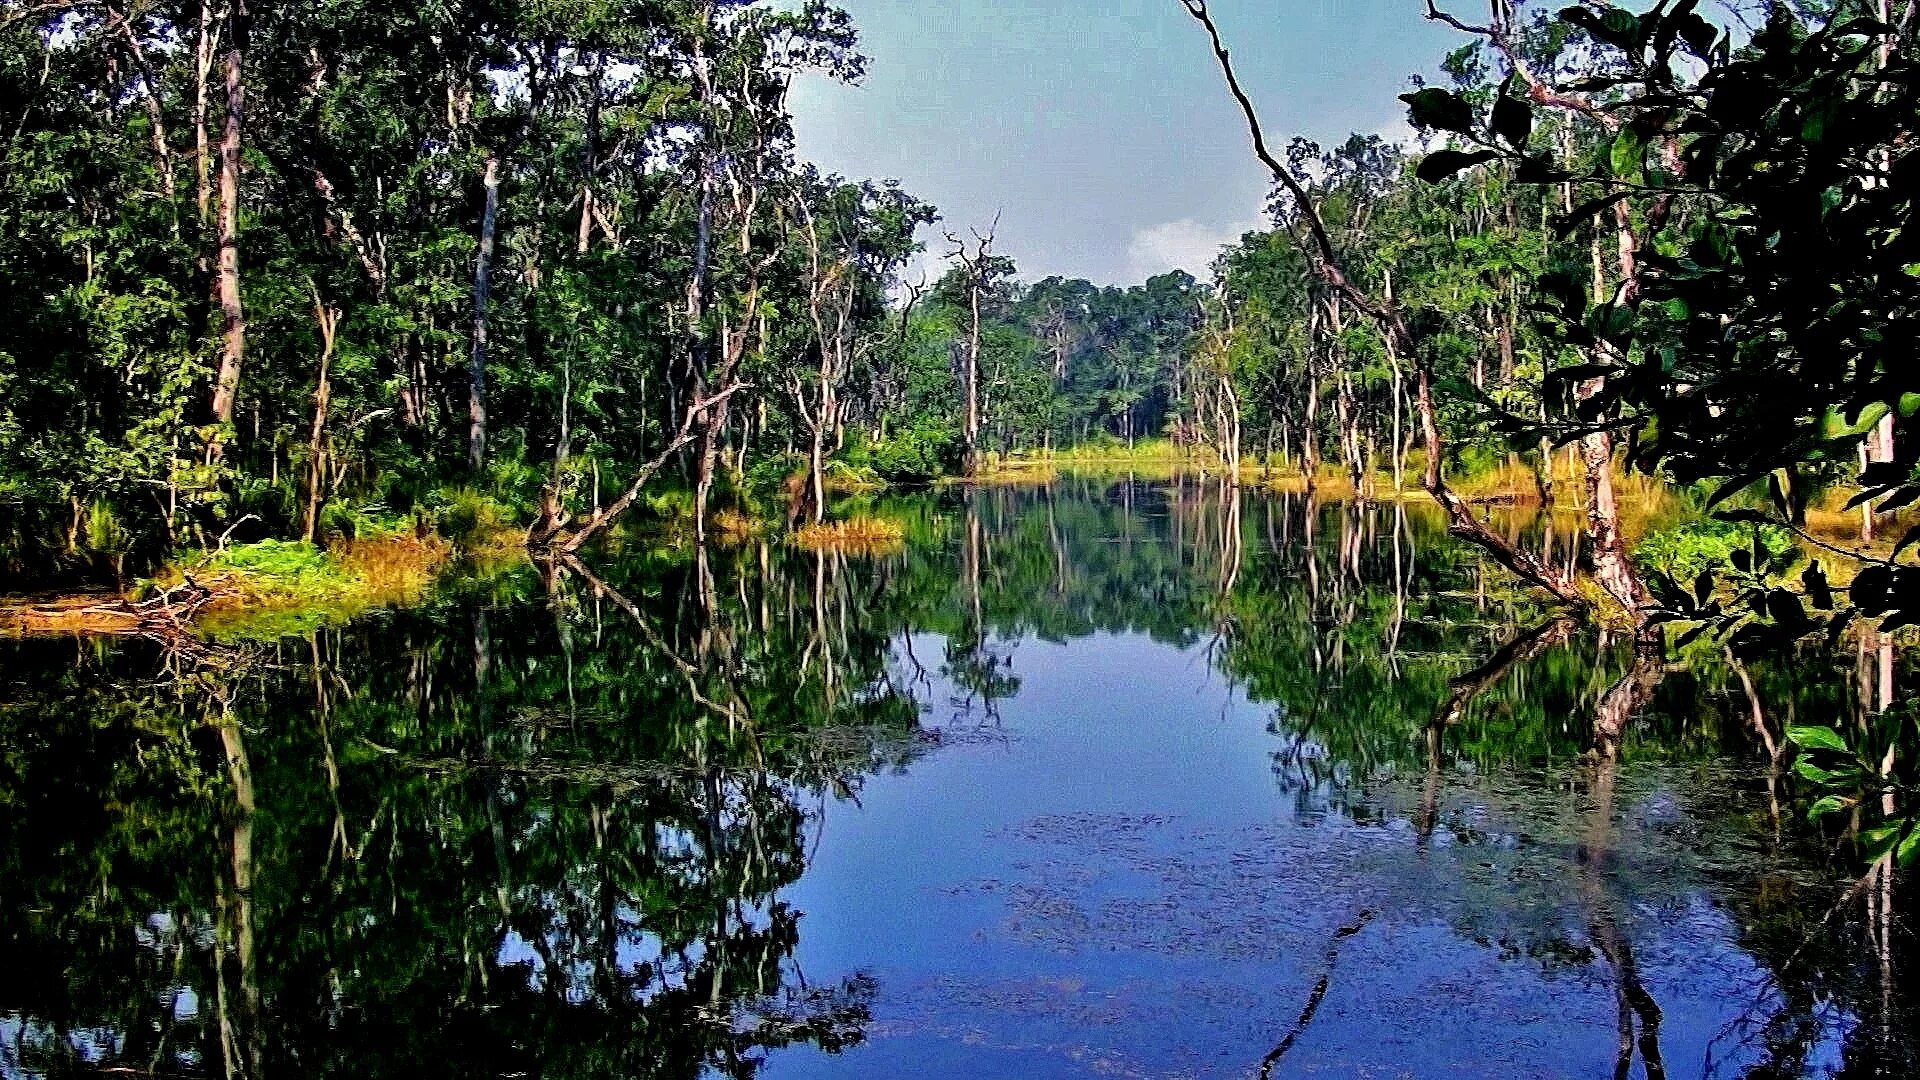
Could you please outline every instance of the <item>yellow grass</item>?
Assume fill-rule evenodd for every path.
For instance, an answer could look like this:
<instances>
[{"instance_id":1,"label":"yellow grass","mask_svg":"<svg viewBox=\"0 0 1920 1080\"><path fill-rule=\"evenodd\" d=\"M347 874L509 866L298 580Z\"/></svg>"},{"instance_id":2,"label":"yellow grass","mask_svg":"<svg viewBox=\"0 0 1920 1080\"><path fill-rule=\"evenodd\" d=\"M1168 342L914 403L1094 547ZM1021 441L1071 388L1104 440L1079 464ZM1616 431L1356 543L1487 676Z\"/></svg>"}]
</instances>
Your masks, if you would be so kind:
<instances>
[{"instance_id":1,"label":"yellow grass","mask_svg":"<svg viewBox=\"0 0 1920 1080\"><path fill-rule=\"evenodd\" d=\"M51 634L114 635L136 633L140 626L139 615L119 597L109 594L87 594L40 599L8 600L0 604L0 634L11 636Z\"/></svg>"},{"instance_id":2,"label":"yellow grass","mask_svg":"<svg viewBox=\"0 0 1920 1080\"><path fill-rule=\"evenodd\" d=\"M880 518L855 518L847 520L809 524L795 532L794 541L804 550L865 554L875 554L896 550L904 544L905 530L898 522Z\"/></svg>"},{"instance_id":3,"label":"yellow grass","mask_svg":"<svg viewBox=\"0 0 1920 1080\"><path fill-rule=\"evenodd\" d=\"M989 459L973 477L956 477L954 482L980 485L996 485L1049 484L1058 479L1061 470L1049 461L1020 458L1001 460Z\"/></svg>"},{"instance_id":4,"label":"yellow grass","mask_svg":"<svg viewBox=\"0 0 1920 1080\"><path fill-rule=\"evenodd\" d=\"M453 553L453 546L438 536L430 535L423 537L402 534L384 538L346 541L329 549L329 553L347 574L358 581L360 595L370 597L413 598L428 586ZM519 535L514 531L508 531L509 536Z\"/></svg>"},{"instance_id":5,"label":"yellow grass","mask_svg":"<svg viewBox=\"0 0 1920 1080\"><path fill-rule=\"evenodd\" d=\"M739 544L750 540L763 530L764 525L731 506L720 510L710 516L709 523L711 534L724 543Z\"/></svg>"}]
</instances>

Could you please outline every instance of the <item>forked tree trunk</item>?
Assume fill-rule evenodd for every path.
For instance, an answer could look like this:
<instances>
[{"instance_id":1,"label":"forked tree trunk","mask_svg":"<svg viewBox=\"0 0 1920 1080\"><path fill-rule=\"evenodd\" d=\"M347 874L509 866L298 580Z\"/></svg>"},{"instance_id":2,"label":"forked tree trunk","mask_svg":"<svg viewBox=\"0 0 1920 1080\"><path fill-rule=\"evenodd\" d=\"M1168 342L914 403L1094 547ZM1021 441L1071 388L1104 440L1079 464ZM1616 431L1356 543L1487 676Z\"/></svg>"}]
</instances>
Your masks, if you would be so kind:
<instances>
[{"instance_id":1,"label":"forked tree trunk","mask_svg":"<svg viewBox=\"0 0 1920 1080\"><path fill-rule=\"evenodd\" d=\"M317 532L319 512L325 496L324 478L328 455L325 450L325 433L330 407L330 364L335 348L336 333L340 312L324 305L316 293L314 308L317 329L321 339L321 350L317 364L313 414L308 447L309 454L303 538L308 541L314 540Z\"/></svg>"}]
</instances>

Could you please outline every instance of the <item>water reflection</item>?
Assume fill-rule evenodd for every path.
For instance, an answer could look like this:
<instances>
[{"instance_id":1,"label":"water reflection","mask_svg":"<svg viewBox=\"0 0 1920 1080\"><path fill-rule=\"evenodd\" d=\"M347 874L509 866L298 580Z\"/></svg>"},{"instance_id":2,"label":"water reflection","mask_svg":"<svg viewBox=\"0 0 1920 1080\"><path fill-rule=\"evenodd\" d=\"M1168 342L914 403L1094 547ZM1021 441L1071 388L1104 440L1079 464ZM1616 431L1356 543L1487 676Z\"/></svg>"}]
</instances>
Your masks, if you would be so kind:
<instances>
[{"instance_id":1,"label":"water reflection","mask_svg":"<svg viewBox=\"0 0 1920 1080\"><path fill-rule=\"evenodd\" d=\"M349 1069L370 1075L1285 1075L1292 1071L1426 1075L1904 1075L1914 1064L1903 894L1890 872L1852 889L1782 811L1781 725L1885 705L1901 659L1881 641L1787 665L1710 664L1680 671L1541 612L1416 505L1318 505L1192 478L1095 480L894 499L880 509L908 524L908 548L876 559L755 544L696 552L617 551L452 589L427 606L301 637L172 656L140 644L7 643L0 675L0 919L11 964L0 984L0 1075L286 1076ZM1551 559L1578 559L1577 530L1518 518L1497 525Z\"/></svg>"}]
</instances>

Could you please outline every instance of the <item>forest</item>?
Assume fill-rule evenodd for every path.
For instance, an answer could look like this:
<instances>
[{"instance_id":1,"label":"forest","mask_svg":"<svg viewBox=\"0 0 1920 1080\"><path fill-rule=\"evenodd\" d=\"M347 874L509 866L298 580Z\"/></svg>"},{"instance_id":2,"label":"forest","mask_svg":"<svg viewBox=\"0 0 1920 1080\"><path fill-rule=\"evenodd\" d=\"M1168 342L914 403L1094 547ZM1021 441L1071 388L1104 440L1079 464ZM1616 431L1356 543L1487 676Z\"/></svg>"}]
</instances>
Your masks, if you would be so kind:
<instances>
[{"instance_id":1,"label":"forest","mask_svg":"<svg viewBox=\"0 0 1920 1080\"><path fill-rule=\"evenodd\" d=\"M1421 146L1361 134L1334 148L1254 134L1275 181L1271 228L1246 235L1213 265L1123 288L1055 278L1023 283L986 223L952 223L896 183L829 176L798 158L786 97L796 77L860 78L865 63L849 16L827 5L691 1L374 10L357 5L11 3L0 26L7 124L0 336L0 556L21 579L125 579L228 539L322 540L388 526L495 515L569 551L663 491L687 492L696 533L723 507L761 515L782 497L824 517L828 474L893 484L984 472L1010 456L1165 440L1179 452L1369 491L1425 478L1447 506L1446 477L1527 470L1544 501L1563 483L1595 510L1595 571L1627 609L1642 607L1605 509L1616 466L1682 485L1724 481L1726 495L1773 477L1790 527L1830 489L1871 480L1861 539L1904 485L1904 388L1894 385L1916 278L1904 223L1910 19L1902 12L1774 5L1733 22L1667 3L1644 15L1497 7L1484 27L1429 7L1463 36L1439 84L1406 95ZM1801 245L1848 252L1807 276ZM937 281L906 277L923 251L947 266ZM1571 599L1566 583L1522 567L1521 576ZM1843 347L1804 351L1844 324Z\"/></svg>"}]
</instances>

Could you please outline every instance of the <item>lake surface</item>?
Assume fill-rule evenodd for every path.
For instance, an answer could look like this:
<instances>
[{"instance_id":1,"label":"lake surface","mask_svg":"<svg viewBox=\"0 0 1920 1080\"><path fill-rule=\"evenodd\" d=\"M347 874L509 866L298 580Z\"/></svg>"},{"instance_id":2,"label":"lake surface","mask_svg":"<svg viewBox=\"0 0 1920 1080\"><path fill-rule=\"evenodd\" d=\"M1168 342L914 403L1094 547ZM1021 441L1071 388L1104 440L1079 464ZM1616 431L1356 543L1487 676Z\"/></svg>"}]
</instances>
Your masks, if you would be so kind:
<instances>
[{"instance_id":1,"label":"lake surface","mask_svg":"<svg viewBox=\"0 0 1920 1080\"><path fill-rule=\"evenodd\" d=\"M707 553L613 550L544 581L532 569L454 584L426 604L274 641L223 640L205 655L169 655L147 644L0 642L0 1075L595 1077L1904 1076L1917 1071L1909 900L1847 895L1856 867L1780 804L1753 716L1832 724L1853 714L1856 658L1840 652L1738 671L1712 662L1664 673L1541 612L1419 507L1314 505L1187 480L1090 480L890 499L877 509L910 527L900 553L823 556L759 542ZM1590 757L1595 716L1633 691L1619 762ZM1576 555L1550 523L1513 524L1514 535L1562 560Z\"/></svg>"}]
</instances>

